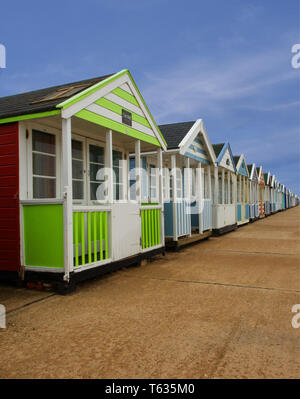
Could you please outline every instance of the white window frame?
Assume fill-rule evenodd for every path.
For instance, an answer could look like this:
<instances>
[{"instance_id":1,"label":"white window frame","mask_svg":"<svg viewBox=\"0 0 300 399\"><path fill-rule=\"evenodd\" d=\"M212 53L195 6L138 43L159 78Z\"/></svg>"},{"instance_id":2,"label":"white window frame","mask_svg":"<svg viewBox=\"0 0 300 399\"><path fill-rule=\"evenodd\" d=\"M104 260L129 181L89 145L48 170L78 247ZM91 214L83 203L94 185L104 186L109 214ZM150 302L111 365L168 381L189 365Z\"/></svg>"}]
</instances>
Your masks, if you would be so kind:
<instances>
[{"instance_id":1,"label":"white window frame","mask_svg":"<svg viewBox=\"0 0 300 399\"><path fill-rule=\"evenodd\" d=\"M126 183L125 183L127 178L126 173L127 169L127 165L126 163L124 150L119 147L115 146L113 146L112 151L116 151L121 153L121 165L119 165L119 168L121 172L120 174L121 178L121 183L117 183L122 187L122 194L120 198L118 200L114 198L114 192L113 195L113 201L117 203L119 202L123 202L125 200L126 196ZM116 183L113 182L113 188Z\"/></svg>"},{"instance_id":2,"label":"white window frame","mask_svg":"<svg viewBox=\"0 0 300 399\"><path fill-rule=\"evenodd\" d=\"M105 167L105 149L106 151L105 145L103 142L92 139L87 137L86 140L86 159L87 161L86 166L87 164L86 173L86 177L87 193L85 201L87 202L87 204L95 205L100 204L98 203L103 201L101 200L93 200L91 199L90 186L91 181L90 180L90 166L89 147L90 145L99 146L97 147L103 148L104 152L103 153L104 162L103 163L103 167ZM100 180L99 183L100 185Z\"/></svg>"},{"instance_id":3,"label":"white window frame","mask_svg":"<svg viewBox=\"0 0 300 399\"><path fill-rule=\"evenodd\" d=\"M81 200L77 199L73 199L73 204L78 204L82 205L86 204L87 198L87 147L86 138L82 136L76 134L72 134L72 140L79 141L83 143L83 169L84 167L83 174L83 197L85 197ZM72 174L72 182L73 180L73 172ZM72 155L72 159L73 161L73 157Z\"/></svg>"},{"instance_id":4,"label":"white window frame","mask_svg":"<svg viewBox=\"0 0 300 399\"><path fill-rule=\"evenodd\" d=\"M61 199L61 195L62 191L61 186L61 136L59 133L58 129L50 127L49 128L42 125L36 124L29 124L25 127L25 131L27 130L29 135L27 139L27 153L28 155L27 160L28 164L27 167L27 177L28 181L27 188L27 199L39 201L42 199L40 198L34 198L33 195L33 154L34 152L32 147L33 143L32 139L33 133L33 129L42 133L51 134L55 136L55 146L56 154L55 152L56 160L55 164L56 168L56 196L53 198L42 198L45 200Z\"/></svg>"}]
</instances>

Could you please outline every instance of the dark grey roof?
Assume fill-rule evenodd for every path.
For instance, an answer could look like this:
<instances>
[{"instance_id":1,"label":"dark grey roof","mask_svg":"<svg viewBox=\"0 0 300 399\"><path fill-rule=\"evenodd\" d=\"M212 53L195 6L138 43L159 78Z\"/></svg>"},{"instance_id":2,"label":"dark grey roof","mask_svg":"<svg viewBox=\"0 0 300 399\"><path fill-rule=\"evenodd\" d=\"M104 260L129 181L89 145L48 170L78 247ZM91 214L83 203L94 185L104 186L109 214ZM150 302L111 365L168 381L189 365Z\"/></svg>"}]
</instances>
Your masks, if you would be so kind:
<instances>
[{"instance_id":1,"label":"dark grey roof","mask_svg":"<svg viewBox=\"0 0 300 399\"><path fill-rule=\"evenodd\" d=\"M213 144L212 146L214 150L216 157L217 159L219 155L223 148L225 144L226 143L219 143L217 144Z\"/></svg>"},{"instance_id":2,"label":"dark grey roof","mask_svg":"<svg viewBox=\"0 0 300 399\"><path fill-rule=\"evenodd\" d=\"M89 87L105 79L113 74L103 76L75 82L65 84L42 89L29 92L0 98L0 119L34 113L55 110L57 105L62 102ZM84 85L79 87L77 92L58 98L46 101L41 101L44 97L55 93L56 91L79 85ZM35 102L40 100L41 102Z\"/></svg>"},{"instance_id":3,"label":"dark grey roof","mask_svg":"<svg viewBox=\"0 0 300 399\"><path fill-rule=\"evenodd\" d=\"M237 165L239 161L240 157L241 156L233 156L234 161L235 165Z\"/></svg>"},{"instance_id":4,"label":"dark grey roof","mask_svg":"<svg viewBox=\"0 0 300 399\"><path fill-rule=\"evenodd\" d=\"M169 124L161 125L158 126L167 143L167 148L170 149L177 149L179 145L182 140L186 135L193 125L194 125L195 121L191 121L189 122L185 122Z\"/></svg>"},{"instance_id":5,"label":"dark grey roof","mask_svg":"<svg viewBox=\"0 0 300 399\"><path fill-rule=\"evenodd\" d=\"M247 167L249 174L250 175L252 170L253 164L248 164Z\"/></svg>"}]
</instances>

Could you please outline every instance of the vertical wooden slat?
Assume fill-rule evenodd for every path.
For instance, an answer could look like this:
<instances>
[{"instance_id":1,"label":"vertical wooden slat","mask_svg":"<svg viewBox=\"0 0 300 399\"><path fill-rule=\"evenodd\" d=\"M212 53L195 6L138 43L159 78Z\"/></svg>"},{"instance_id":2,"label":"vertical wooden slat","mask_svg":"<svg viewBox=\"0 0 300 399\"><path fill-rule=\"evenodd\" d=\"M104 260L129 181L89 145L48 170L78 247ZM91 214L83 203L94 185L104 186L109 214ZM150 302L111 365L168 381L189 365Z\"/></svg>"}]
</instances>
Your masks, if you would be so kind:
<instances>
[{"instance_id":1,"label":"vertical wooden slat","mask_svg":"<svg viewBox=\"0 0 300 399\"><path fill-rule=\"evenodd\" d=\"M159 245L160 243L160 212L158 208L156 211L157 227L157 237L156 244Z\"/></svg>"},{"instance_id":2,"label":"vertical wooden slat","mask_svg":"<svg viewBox=\"0 0 300 399\"><path fill-rule=\"evenodd\" d=\"M84 212L81 212L81 236L82 254L82 260L81 264L84 265L85 263L85 233L84 216Z\"/></svg>"},{"instance_id":3,"label":"vertical wooden slat","mask_svg":"<svg viewBox=\"0 0 300 399\"><path fill-rule=\"evenodd\" d=\"M97 212L93 212L93 226L94 248L94 262L98 261L97 260Z\"/></svg>"},{"instance_id":4,"label":"vertical wooden slat","mask_svg":"<svg viewBox=\"0 0 300 399\"><path fill-rule=\"evenodd\" d=\"M145 227L145 246L147 249L148 245L148 214L146 210L145 211L144 217Z\"/></svg>"},{"instance_id":5,"label":"vertical wooden slat","mask_svg":"<svg viewBox=\"0 0 300 399\"><path fill-rule=\"evenodd\" d=\"M104 230L105 238L105 259L108 259L109 255L108 257L108 231L107 216L107 212L104 212L104 220L105 232Z\"/></svg>"},{"instance_id":6,"label":"vertical wooden slat","mask_svg":"<svg viewBox=\"0 0 300 399\"><path fill-rule=\"evenodd\" d=\"M104 212L99 212L99 224L100 240L100 260L103 260L103 243L102 226L102 213Z\"/></svg>"},{"instance_id":7,"label":"vertical wooden slat","mask_svg":"<svg viewBox=\"0 0 300 399\"><path fill-rule=\"evenodd\" d=\"M153 209L153 215L154 223L153 227L154 233L154 240L153 244L156 245L157 245L157 220L156 213L157 209Z\"/></svg>"},{"instance_id":8,"label":"vertical wooden slat","mask_svg":"<svg viewBox=\"0 0 300 399\"><path fill-rule=\"evenodd\" d=\"M75 266L78 266L79 264L78 247L79 244L78 239L78 212L75 212L74 215L74 236L75 254Z\"/></svg>"},{"instance_id":9,"label":"vertical wooden slat","mask_svg":"<svg viewBox=\"0 0 300 399\"><path fill-rule=\"evenodd\" d=\"M151 211L151 238L152 238L151 242L151 246L156 245L154 244L155 240L155 221L154 219L155 211L153 208Z\"/></svg>"},{"instance_id":10,"label":"vertical wooden slat","mask_svg":"<svg viewBox=\"0 0 300 399\"><path fill-rule=\"evenodd\" d=\"M87 221L88 239L88 262L90 263L92 262L91 245L91 212L88 212L87 215Z\"/></svg>"},{"instance_id":11,"label":"vertical wooden slat","mask_svg":"<svg viewBox=\"0 0 300 399\"><path fill-rule=\"evenodd\" d=\"M146 248L145 247L145 212L143 209L141 212L142 231L142 249Z\"/></svg>"}]
</instances>

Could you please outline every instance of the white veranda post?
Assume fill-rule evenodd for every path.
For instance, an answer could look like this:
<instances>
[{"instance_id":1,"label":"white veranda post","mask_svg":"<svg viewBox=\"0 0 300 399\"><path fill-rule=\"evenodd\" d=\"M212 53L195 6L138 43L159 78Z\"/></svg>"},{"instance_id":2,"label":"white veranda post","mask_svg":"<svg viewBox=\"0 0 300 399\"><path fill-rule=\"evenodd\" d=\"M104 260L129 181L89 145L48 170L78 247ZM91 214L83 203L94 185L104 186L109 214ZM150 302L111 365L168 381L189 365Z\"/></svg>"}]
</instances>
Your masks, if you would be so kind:
<instances>
[{"instance_id":1,"label":"white veranda post","mask_svg":"<svg viewBox=\"0 0 300 399\"><path fill-rule=\"evenodd\" d=\"M63 174L63 191L64 189L63 198L64 230L64 280L69 282L69 274L73 269L73 226L72 203L72 148L71 125L71 118L66 119L62 118L62 152Z\"/></svg>"},{"instance_id":2,"label":"white veranda post","mask_svg":"<svg viewBox=\"0 0 300 399\"><path fill-rule=\"evenodd\" d=\"M136 183L136 200L139 205L141 202L142 191L141 186L141 149L140 142L138 139L135 143L135 163Z\"/></svg>"},{"instance_id":3,"label":"white veranda post","mask_svg":"<svg viewBox=\"0 0 300 399\"><path fill-rule=\"evenodd\" d=\"M201 163L198 163L197 172L197 181L198 191L197 200L198 204L199 226L199 233L202 234L203 232L203 180Z\"/></svg>"},{"instance_id":4,"label":"white veranda post","mask_svg":"<svg viewBox=\"0 0 300 399\"><path fill-rule=\"evenodd\" d=\"M222 202L223 206L225 203L224 199L225 187L225 171L223 167L222 169Z\"/></svg>"},{"instance_id":5,"label":"white veranda post","mask_svg":"<svg viewBox=\"0 0 300 399\"><path fill-rule=\"evenodd\" d=\"M105 195L105 199L107 203L112 204L113 202L113 170L112 149L112 132L113 131L109 130L106 133L106 138L105 159L105 172L106 170L105 177L106 184Z\"/></svg>"},{"instance_id":6,"label":"white veranda post","mask_svg":"<svg viewBox=\"0 0 300 399\"><path fill-rule=\"evenodd\" d=\"M158 183L157 187L158 191L158 196L159 206L160 204L163 208L163 161L162 150L160 147L157 151L157 156L158 176ZM160 221L161 225L160 232L160 237L162 245L164 245L164 220L163 213L161 210L160 215Z\"/></svg>"},{"instance_id":7,"label":"white veranda post","mask_svg":"<svg viewBox=\"0 0 300 399\"><path fill-rule=\"evenodd\" d=\"M219 167L215 166L214 171L214 205L217 205L218 203L218 168Z\"/></svg>"},{"instance_id":8,"label":"white veranda post","mask_svg":"<svg viewBox=\"0 0 300 399\"><path fill-rule=\"evenodd\" d=\"M177 206L176 201L177 203L177 188L176 169L176 156L174 153L171 157L171 164L172 174L171 179L172 177L173 199L173 234L174 240L177 240L178 239L177 232L177 211L176 213Z\"/></svg>"}]
</instances>

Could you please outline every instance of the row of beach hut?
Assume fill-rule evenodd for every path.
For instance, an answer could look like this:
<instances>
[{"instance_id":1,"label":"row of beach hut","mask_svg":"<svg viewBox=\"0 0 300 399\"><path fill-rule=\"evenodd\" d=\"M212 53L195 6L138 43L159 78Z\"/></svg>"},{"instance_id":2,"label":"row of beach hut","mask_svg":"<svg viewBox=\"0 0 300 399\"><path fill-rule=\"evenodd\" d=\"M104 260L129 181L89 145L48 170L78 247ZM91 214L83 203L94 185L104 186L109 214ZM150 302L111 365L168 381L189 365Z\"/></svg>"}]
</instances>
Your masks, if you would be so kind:
<instances>
[{"instance_id":1,"label":"row of beach hut","mask_svg":"<svg viewBox=\"0 0 300 399\"><path fill-rule=\"evenodd\" d=\"M118 73L6 97L0 98L0 278L28 281L54 281L60 292L69 292L78 281L134 264L165 251L166 247L177 249L186 244L231 231L242 225L297 205L300 199L259 164L247 162L244 154L233 155L229 142L212 144L202 120L157 126L128 69Z\"/></svg>"}]
</instances>

